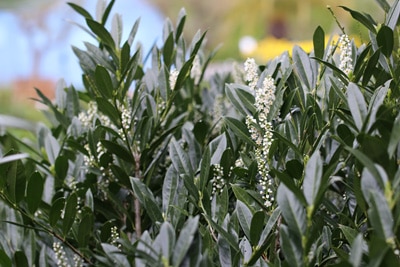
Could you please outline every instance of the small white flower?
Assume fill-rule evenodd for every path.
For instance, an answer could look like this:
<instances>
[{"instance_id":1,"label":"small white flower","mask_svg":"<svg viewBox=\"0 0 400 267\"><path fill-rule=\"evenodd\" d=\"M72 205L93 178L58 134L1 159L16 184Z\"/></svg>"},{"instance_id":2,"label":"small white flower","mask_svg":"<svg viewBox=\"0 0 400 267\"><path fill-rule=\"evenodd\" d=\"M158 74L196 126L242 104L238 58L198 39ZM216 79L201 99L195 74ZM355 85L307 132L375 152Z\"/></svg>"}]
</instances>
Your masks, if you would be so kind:
<instances>
[{"instance_id":1,"label":"small white flower","mask_svg":"<svg viewBox=\"0 0 400 267\"><path fill-rule=\"evenodd\" d=\"M194 83L197 85L199 83L202 72L201 66L200 59L198 55L196 55L194 59L192 67L190 76L194 79Z\"/></svg>"},{"instance_id":2,"label":"small white flower","mask_svg":"<svg viewBox=\"0 0 400 267\"><path fill-rule=\"evenodd\" d=\"M348 36L344 34L340 36L338 43L338 45L341 51L340 58L340 62L339 69L343 71L346 75L350 75L348 74L353 71L353 67L352 62L353 64L352 55L352 48L351 43Z\"/></svg>"},{"instance_id":3,"label":"small white flower","mask_svg":"<svg viewBox=\"0 0 400 267\"><path fill-rule=\"evenodd\" d=\"M176 83L179 73L179 71L178 70L175 70L171 71L169 78L169 83L171 90L174 90Z\"/></svg>"},{"instance_id":4,"label":"small white flower","mask_svg":"<svg viewBox=\"0 0 400 267\"><path fill-rule=\"evenodd\" d=\"M255 62L254 58L249 58L245 61L244 66L245 76L245 80L249 83L249 87L253 89L255 89L257 82L259 78L258 73L258 67L256 63Z\"/></svg>"},{"instance_id":5,"label":"small white flower","mask_svg":"<svg viewBox=\"0 0 400 267\"><path fill-rule=\"evenodd\" d=\"M57 263L57 266L62 267L70 267L69 263L68 265L68 260L66 256L65 252L61 245L62 244L58 242L54 242L53 244L53 248L55 255Z\"/></svg>"}]
</instances>

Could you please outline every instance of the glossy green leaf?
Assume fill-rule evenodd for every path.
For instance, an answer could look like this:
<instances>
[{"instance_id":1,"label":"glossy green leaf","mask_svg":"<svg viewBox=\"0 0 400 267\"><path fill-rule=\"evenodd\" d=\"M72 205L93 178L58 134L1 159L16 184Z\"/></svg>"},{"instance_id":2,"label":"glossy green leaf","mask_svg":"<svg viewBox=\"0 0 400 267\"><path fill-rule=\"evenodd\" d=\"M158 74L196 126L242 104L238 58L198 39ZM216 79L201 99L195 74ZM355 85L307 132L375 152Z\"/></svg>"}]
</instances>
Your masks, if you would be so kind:
<instances>
[{"instance_id":1,"label":"glossy green leaf","mask_svg":"<svg viewBox=\"0 0 400 267\"><path fill-rule=\"evenodd\" d=\"M39 172L34 172L29 179L27 186L26 196L26 200L28 205L29 212L33 214L38 208L42 200L42 196L44 188L44 179Z\"/></svg>"},{"instance_id":2,"label":"glossy green leaf","mask_svg":"<svg viewBox=\"0 0 400 267\"><path fill-rule=\"evenodd\" d=\"M253 215L249 208L241 201L239 200L237 200L236 205L236 210L238 219L242 229L245 234L248 238L250 238L250 234L251 220Z\"/></svg>"},{"instance_id":3,"label":"glossy green leaf","mask_svg":"<svg viewBox=\"0 0 400 267\"><path fill-rule=\"evenodd\" d=\"M166 66L169 67L171 66L174 53L174 37L173 32L171 32L165 42L163 48L163 59Z\"/></svg>"},{"instance_id":4,"label":"glossy green leaf","mask_svg":"<svg viewBox=\"0 0 400 267\"><path fill-rule=\"evenodd\" d=\"M115 44L113 39L111 35L106 29L103 25L94 20L90 19L86 19L86 22L89 27L100 39L103 43L111 48L115 49Z\"/></svg>"},{"instance_id":5,"label":"glossy green leaf","mask_svg":"<svg viewBox=\"0 0 400 267\"><path fill-rule=\"evenodd\" d=\"M113 6L115 2L115 0L111 0L106 7L103 14L102 15L101 21L102 25L106 25L105 24L108 18Z\"/></svg>"},{"instance_id":6,"label":"glossy green leaf","mask_svg":"<svg viewBox=\"0 0 400 267\"><path fill-rule=\"evenodd\" d=\"M256 113L256 110L254 106L254 97L247 87L237 84L226 84L225 88L225 92L228 98L237 110L244 116L250 115Z\"/></svg>"},{"instance_id":7,"label":"glossy green leaf","mask_svg":"<svg viewBox=\"0 0 400 267\"><path fill-rule=\"evenodd\" d=\"M239 249L238 243L234 235L225 230L222 226L213 221L208 215L204 215L204 216L211 225L219 234L220 237L224 238L233 250L237 252Z\"/></svg>"},{"instance_id":8,"label":"glossy green leaf","mask_svg":"<svg viewBox=\"0 0 400 267\"><path fill-rule=\"evenodd\" d=\"M390 56L392 53L394 46L394 36L393 31L390 27L383 25L379 30L379 31L376 37L378 45L381 49L382 53L387 57L391 57Z\"/></svg>"},{"instance_id":9,"label":"glossy green leaf","mask_svg":"<svg viewBox=\"0 0 400 267\"><path fill-rule=\"evenodd\" d=\"M167 217L169 216L169 212L172 206L175 205L177 194L179 179L179 175L176 171L175 169L170 167L167 171L166 174L163 184L162 189L162 211L165 215Z\"/></svg>"},{"instance_id":10,"label":"glossy green leaf","mask_svg":"<svg viewBox=\"0 0 400 267\"><path fill-rule=\"evenodd\" d=\"M300 238L305 234L307 226L305 209L300 203L300 202L292 192L283 183L278 187L277 196L277 201L282 213L284 219L288 226L288 229L290 229L290 232L296 234Z\"/></svg>"},{"instance_id":11,"label":"glossy green leaf","mask_svg":"<svg viewBox=\"0 0 400 267\"><path fill-rule=\"evenodd\" d=\"M367 114L367 106L363 95L361 91L357 85L353 83L350 83L347 88L348 104L351 113L356 126L359 131L361 131L363 127Z\"/></svg>"},{"instance_id":12,"label":"glossy green leaf","mask_svg":"<svg viewBox=\"0 0 400 267\"><path fill-rule=\"evenodd\" d=\"M370 222L377 236L384 239L387 243L394 243L394 238L395 238L393 230L394 222L390 209L384 195L380 192L374 191L370 191L370 207L368 211Z\"/></svg>"},{"instance_id":13,"label":"glossy green leaf","mask_svg":"<svg viewBox=\"0 0 400 267\"><path fill-rule=\"evenodd\" d=\"M157 236L154 241L154 245L155 247L159 246L161 250L162 256L166 259L170 259L171 255L172 255L176 240L174 228L172 226L168 221L162 223L159 234Z\"/></svg>"},{"instance_id":14,"label":"glossy green leaf","mask_svg":"<svg viewBox=\"0 0 400 267\"><path fill-rule=\"evenodd\" d=\"M257 209L258 203L257 205L254 199L245 189L241 188L241 186L237 184L232 184L231 187L235 196L236 197L238 201L240 201L251 210L251 213L255 213Z\"/></svg>"},{"instance_id":15,"label":"glossy green leaf","mask_svg":"<svg viewBox=\"0 0 400 267\"><path fill-rule=\"evenodd\" d=\"M12 262L10 258L8 256L3 249L0 249L0 266L9 267L13 266L12 265Z\"/></svg>"},{"instance_id":16,"label":"glossy green leaf","mask_svg":"<svg viewBox=\"0 0 400 267\"><path fill-rule=\"evenodd\" d=\"M286 261L290 263L290 266L300 267L304 266L303 259L303 250L301 244L300 238L298 237L293 237L291 234L290 228L285 225L281 225L280 229L281 247L284 256Z\"/></svg>"},{"instance_id":17,"label":"glossy green leaf","mask_svg":"<svg viewBox=\"0 0 400 267\"><path fill-rule=\"evenodd\" d=\"M342 231L348 243L348 244L352 244L357 236L358 235L358 231L351 227L344 225L339 225L340 230Z\"/></svg>"},{"instance_id":18,"label":"glossy green leaf","mask_svg":"<svg viewBox=\"0 0 400 267\"><path fill-rule=\"evenodd\" d=\"M28 260L24 252L19 250L14 253L15 265L17 267L29 267Z\"/></svg>"},{"instance_id":19,"label":"glossy green leaf","mask_svg":"<svg viewBox=\"0 0 400 267\"><path fill-rule=\"evenodd\" d=\"M210 168L211 162L211 156L209 147L207 146L204 152L201 160L200 171L199 189L202 193L204 190L209 179Z\"/></svg>"},{"instance_id":20,"label":"glossy green leaf","mask_svg":"<svg viewBox=\"0 0 400 267\"><path fill-rule=\"evenodd\" d=\"M398 24L400 15L400 2L399 0L395 0L390 9L386 18L385 24L389 27L394 31L397 24Z\"/></svg>"},{"instance_id":21,"label":"glossy green leaf","mask_svg":"<svg viewBox=\"0 0 400 267\"><path fill-rule=\"evenodd\" d=\"M372 18L370 15L359 13L361 12L356 11L344 6L340 6L340 7L349 12L354 19L358 21L362 24L370 31L373 33L376 33L376 31L375 27L376 23Z\"/></svg>"},{"instance_id":22,"label":"glossy green leaf","mask_svg":"<svg viewBox=\"0 0 400 267\"><path fill-rule=\"evenodd\" d=\"M176 32L175 39L177 43L179 39L183 32L184 27L186 19L186 12L184 8L182 8L179 13L178 16L176 30Z\"/></svg>"},{"instance_id":23,"label":"glossy green leaf","mask_svg":"<svg viewBox=\"0 0 400 267\"><path fill-rule=\"evenodd\" d=\"M82 217L82 218L79 224L77 240L81 248L82 247L86 247L92 234L94 222L94 219L92 214L86 211L84 211Z\"/></svg>"},{"instance_id":24,"label":"glossy green leaf","mask_svg":"<svg viewBox=\"0 0 400 267\"><path fill-rule=\"evenodd\" d=\"M279 207L277 207L272 213L268 219L268 220L265 226L262 231L261 235L259 239L257 247L261 247L267 240L267 239L278 220L281 215L281 211Z\"/></svg>"},{"instance_id":25,"label":"glossy green leaf","mask_svg":"<svg viewBox=\"0 0 400 267\"><path fill-rule=\"evenodd\" d=\"M97 88L97 89L105 99L112 99L113 95L114 87L112 82L111 77L107 69L101 65L97 65L95 71L95 80Z\"/></svg>"},{"instance_id":26,"label":"glossy green leaf","mask_svg":"<svg viewBox=\"0 0 400 267\"><path fill-rule=\"evenodd\" d=\"M379 50L375 51L373 55L368 59L367 64L365 70L363 74L362 80L362 84L365 86L366 85L370 82L371 78L376 72L376 64L378 63L380 55L381 55L381 50L377 49Z\"/></svg>"},{"instance_id":27,"label":"glossy green leaf","mask_svg":"<svg viewBox=\"0 0 400 267\"><path fill-rule=\"evenodd\" d=\"M74 193L68 197L66 201L64 214L63 218L62 231L65 237L67 235L71 228L75 220L76 214L77 214L78 202L77 195Z\"/></svg>"},{"instance_id":28,"label":"glossy green leaf","mask_svg":"<svg viewBox=\"0 0 400 267\"><path fill-rule=\"evenodd\" d=\"M55 200L52 204L49 214L49 222L52 227L54 227L57 223L58 221L61 217L61 215L65 206L65 198L62 197Z\"/></svg>"},{"instance_id":29,"label":"glossy green leaf","mask_svg":"<svg viewBox=\"0 0 400 267\"><path fill-rule=\"evenodd\" d=\"M352 264L352 266L357 267L361 266L363 252L362 247L363 249L363 238L362 234L358 234L352 244L350 255L351 255L350 259L349 259Z\"/></svg>"},{"instance_id":30,"label":"glossy green leaf","mask_svg":"<svg viewBox=\"0 0 400 267\"><path fill-rule=\"evenodd\" d=\"M185 256L188 251L193 240L196 232L198 228L199 219L199 215L195 217L189 217L183 227L176 242L175 249L174 247L172 258L172 264L175 266L179 266L182 262L184 260Z\"/></svg>"},{"instance_id":31,"label":"glossy green leaf","mask_svg":"<svg viewBox=\"0 0 400 267\"><path fill-rule=\"evenodd\" d=\"M251 145L255 145L254 141L250 138L250 134L248 129L246 125L243 122L231 117L223 117L224 121L229 128L241 139L245 142Z\"/></svg>"},{"instance_id":32,"label":"glossy green leaf","mask_svg":"<svg viewBox=\"0 0 400 267\"><path fill-rule=\"evenodd\" d=\"M93 19L89 12L87 11L82 7L78 5L71 2L68 2L67 4L74 9L74 10L85 18L89 19Z\"/></svg>"},{"instance_id":33,"label":"glossy green leaf","mask_svg":"<svg viewBox=\"0 0 400 267\"><path fill-rule=\"evenodd\" d=\"M60 156L56 158L55 165L55 169L57 180L58 178L61 182L62 181L66 178L68 171L69 165L68 160L66 156Z\"/></svg>"},{"instance_id":34,"label":"glossy green leaf","mask_svg":"<svg viewBox=\"0 0 400 267\"><path fill-rule=\"evenodd\" d=\"M122 35L123 30L122 19L120 14L115 14L112 20L111 31L111 35L116 45L119 46L121 41Z\"/></svg>"},{"instance_id":35,"label":"glossy green leaf","mask_svg":"<svg viewBox=\"0 0 400 267\"><path fill-rule=\"evenodd\" d=\"M314 32L313 37L313 41L314 51L315 57L322 59L323 59L324 55L325 45L325 34L322 28L323 27L318 26Z\"/></svg>"},{"instance_id":36,"label":"glossy green leaf","mask_svg":"<svg viewBox=\"0 0 400 267\"><path fill-rule=\"evenodd\" d=\"M378 3L382 8L385 12L386 13L388 13L390 9L390 6L386 0L376 0L377 3L378 1Z\"/></svg>"},{"instance_id":37,"label":"glossy green leaf","mask_svg":"<svg viewBox=\"0 0 400 267\"><path fill-rule=\"evenodd\" d=\"M311 61L307 53L300 47L296 45L296 46L293 47L293 52L292 50L293 56L292 55L295 66L295 69L297 72L302 82L304 83L306 92L312 91L315 87L316 83L316 79L314 71L312 65Z\"/></svg>"},{"instance_id":38,"label":"glossy green leaf","mask_svg":"<svg viewBox=\"0 0 400 267\"><path fill-rule=\"evenodd\" d=\"M265 215L264 211L258 211L251 217L250 230L250 236L249 236L251 244L258 244L260 240L261 234L263 231L264 225Z\"/></svg>"},{"instance_id":39,"label":"glossy green leaf","mask_svg":"<svg viewBox=\"0 0 400 267\"><path fill-rule=\"evenodd\" d=\"M185 174L191 175L193 174L193 170L189 159L187 154L182 148L180 144L174 139L172 139L170 143L170 155L172 162L172 163L177 171L181 174Z\"/></svg>"},{"instance_id":40,"label":"glossy green leaf","mask_svg":"<svg viewBox=\"0 0 400 267\"><path fill-rule=\"evenodd\" d=\"M303 192L309 206L316 206L319 199L324 191L325 183L322 179L323 169L323 164L321 156L319 151L315 151L308 161L305 170L304 178L303 183Z\"/></svg>"},{"instance_id":41,"label":"glossy green leaf","mask_svg":"<svg viewBox=\"0 0 400 267\"><path fill-rule=\"evenodd\" d=\"M114 154L125 161L130 163L134 163L135 161L132 154L124 147L119 144L116 143L108 140L100 140L103 146L106 148L107 152Z\"/></svg>"},{"instance_id":42,"label":"glossy green leaf","mask_svg":"<svg viewBox=\"0 0 400 267\"><path fill-rule=\"evenodd\" d=\"M221 267L229 267L233 266L232 261L231 251L231 247L227 241L223 238L220 236L219 236L217 241L218 247L218 252L219 262L221 265Z\"/></svg>"},{"instance_id":43,"label":"glossy green leaf","mask_svg":"<svg viewBox=\"0 0 400 267\"><path fill-rule=\"evenodd\" d=\"M24 159L29 157L29 154L25 153L20 153L16 154L13 154L5 156L0 158L0 164L2 164L10 162L19 160Z\"/></svg>"}]
</instances>

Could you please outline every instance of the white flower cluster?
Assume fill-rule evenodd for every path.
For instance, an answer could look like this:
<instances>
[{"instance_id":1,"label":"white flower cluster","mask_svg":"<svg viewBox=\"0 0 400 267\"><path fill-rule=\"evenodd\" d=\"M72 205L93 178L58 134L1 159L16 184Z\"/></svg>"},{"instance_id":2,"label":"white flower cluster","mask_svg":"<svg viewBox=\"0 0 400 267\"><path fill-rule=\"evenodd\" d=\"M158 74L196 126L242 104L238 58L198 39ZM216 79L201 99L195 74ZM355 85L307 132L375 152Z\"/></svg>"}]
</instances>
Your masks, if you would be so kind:
<instances>
[{"instance_id":1,"label":"white flower cluster","mask_svg":"<svg viewBox=\"0 0 400 267\"><path fill-rule=\"evenodd\" d=\"M174 90L176 83L179 73L179 71L175 69L176 70L172 70L169 77L169 81L170 89L173 90Z\"/></svg>"},{"instance_id":2,"label":"white flower cluster","mask_svg":"<svg viewBox=\"0 0 400 267\"><path fill-rule=\"evenodd\" d=\"M68 260L66 256L66 254L63 248L62 247L60 242L54 242L53 244L53 248L55 255L56 259L57 263L56 261L57 266L62 267L70 267L69 263L68 265Z\"/></svg>"},{"instance_id":3,"label":"white flower cluster","mask_svg":"<svg viewBox=\"0 0 400 267\"><path fill-rule=\"evenodd\" d=\"M224 187L226 182L224 178L223 179L224 173L223 167L219 164L215 164L214 166L213 179L211 180L212 182L212 191L211 195L210 200L212 200L213 196L218 193L222 193Z\"/></svg>"},{"instance_id":4,"label":"white flower cluster","mask_svg":"<svg viewBox=\"0 0 400 267\"><path fill-rule=\"evenodd\" d=\"M353 67L352 62L353 64L352 55L352 46L348 36L344 34L340 36L338 43L338 45L341 51L340 58L340 62L339 69L343 71L346 75L348 75L353 71Z\"/></svg>"},{"instance_id":5,"label":"white flower cluster","mask_svg":"<svg viewBox=\"0 0 400 267\"><path fill-rule=\"evenodd\" d=\"M249 87L252 89L255 89L259 78L258 73L258 67L254 59L255 58L249 58L244 62L245 80L249 83Z\"/></svg>"},{"instance_id":6,"label":"white flower cluster","mask_svg":"<svg viewBox=\"0 0 400 267\"><path fill-rule=\"evenodd\" d=\"M190 76L194 79L194 83L197 85L199 83L202 72L202 69L200 59L198 55L196 55L193 61L193 63Z\"/></svg>"},{"instance_id":7,"label":"white flower cluster","mask_svg":"<svg viewBox=\"0 0 400 267\"><path fill-rule=\"evenodd\" d=\"M96 102L92 101L88 103L88 110L85 112L80 112L78 116L78 118L82 125L84 129L89 129L93 126L96 119L98 119L103 126L110 126L111 122L109 118L103 114L99 113L98 108Z\"/></svg>"},{"instance_id":8,"label":"white flower cluster","mask_svg":"<svg viewBox=\"0 0 400 267\"><path fill-rule=\"evenodd\" d=\"M272 142L272 124L267 119L270 109L275 99L275 93L276 87L272 78L273 77L268 76L264 78L261 88L257 87L258 78L257 68L254 59L247 59L245 65L246 79L249 83L249 85L255 92L255 106L257 110L258 117L248 115L246 118L246 123L252 138L256 142L255 155L261 180L260 184L262 189L260 191L266 207L270 207L274 200L272 187L273 185L272 181L269 177L269 168L267 162L269 152Z\"/></svg>"},{"instance_id":9,"label":"white flower cluster","mask_svg":"<svg viewBox=\"0 0 400 267\"><path fill-rule=\"evenodd\" d=\"M111 235L110 240L111 238L110 244L118 248L121 248L121 244L118 244L118 240L120 237L118 230L119 229L115 226L114 226L112 227L111 228Z\"/></svg>"}]
</instances>

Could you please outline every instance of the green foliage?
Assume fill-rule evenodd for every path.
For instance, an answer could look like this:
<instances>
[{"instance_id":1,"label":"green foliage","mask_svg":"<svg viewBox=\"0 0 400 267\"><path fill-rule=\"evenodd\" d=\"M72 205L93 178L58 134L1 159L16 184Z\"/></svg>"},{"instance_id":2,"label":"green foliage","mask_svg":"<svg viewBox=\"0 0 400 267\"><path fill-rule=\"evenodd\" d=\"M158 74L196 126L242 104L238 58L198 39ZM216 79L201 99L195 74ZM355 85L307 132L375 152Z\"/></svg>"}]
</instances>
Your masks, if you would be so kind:
<instances>
[{"instance_id":1,"label":"green foliage","mask_svg":"<svg viewBox=\"0 0 400 267\"><path fill-rule=\"evenodd\" d=\"M380 25L369 15L342 7L370 31L370 42L358 47L343 36L339 44L326 43L323 28L317 27L313 40L315 51L309 54L297 47L260 67L246 60L244 72L233 68L231 72L204 74L214 53L206 54L202 48L206 34L198 32L189 43L182 37L187 14L181 9L175 27L168 19L165 24L162 47L153 46L148 56L134 40L138 27L135 23L127 40L121 40L122 24L120 15L113 15L110 31L106 27L114 0L106 6L99 4L96 18L75 3L69 5L85 18L87 26L80 26L95 38L96 44L85 43L86 50L73 48L82 68L83 91L78 91L72 86L58 86L55 102L50 101L38 90L39 101L48 106L49 127L2 116L1 126L8 129L16 126L34 132L34 141L20 140L8 131L1 132L0 141L0 229L0 265L5 266L324 266L399 266L400 178L399 38L398 34L399 0L390 5L385 1L378 1L388 16Z\"/></svg>"}]
</instances>

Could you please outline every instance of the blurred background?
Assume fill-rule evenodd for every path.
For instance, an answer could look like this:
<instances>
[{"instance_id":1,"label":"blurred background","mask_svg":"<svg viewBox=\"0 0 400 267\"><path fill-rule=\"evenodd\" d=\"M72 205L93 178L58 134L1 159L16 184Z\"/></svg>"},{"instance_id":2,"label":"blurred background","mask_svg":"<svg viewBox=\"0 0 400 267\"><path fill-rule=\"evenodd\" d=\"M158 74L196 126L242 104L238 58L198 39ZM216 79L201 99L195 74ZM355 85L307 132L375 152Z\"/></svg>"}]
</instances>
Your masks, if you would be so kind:
<instances>
[{"instance_id":1,"label":"blurred background","mask_svg":"<svg viewBox=\"0 0 400 267\"><path fill-rule=\"evenodd\" d=\"M189 41L197 30L207 31L207 49L211 50L221 44L216 60L221 61L229 59L242 60L249 55L255 55L260 64L288 49L295 43L304 43L309 42L317 25L321 25L327 34L339 33L335 20L326 6L330 6L340 22L346 29L347 33L362 41L366 33L362 29L339 5L344 5L352 9L370 14L379 21L383 20L383 11L374 0L250 0L116 0L113 11L121 14L124 26L124 34L127 36L133 23L140 17L141 21L137 37L147 52L154 43L160 43L164 19L168 16L174 24L179 11L184 6L188 15L186 22L185 34ZM0 113L12 113L22 116L31 116L30 111L24 114L24 109L13 102L21 103L34 95L33 87L37 87L52 98L56 81L61 78L78 88L81 86L81 71L71 47L72 45L83 49L83 41L92 41L86 33L72 22L84 25L84 21L67 5L65 0L0 0ZM76 0L71 2L81 5L91 13L95 13L97 0Z\"/></svg>"}]
</instances>

